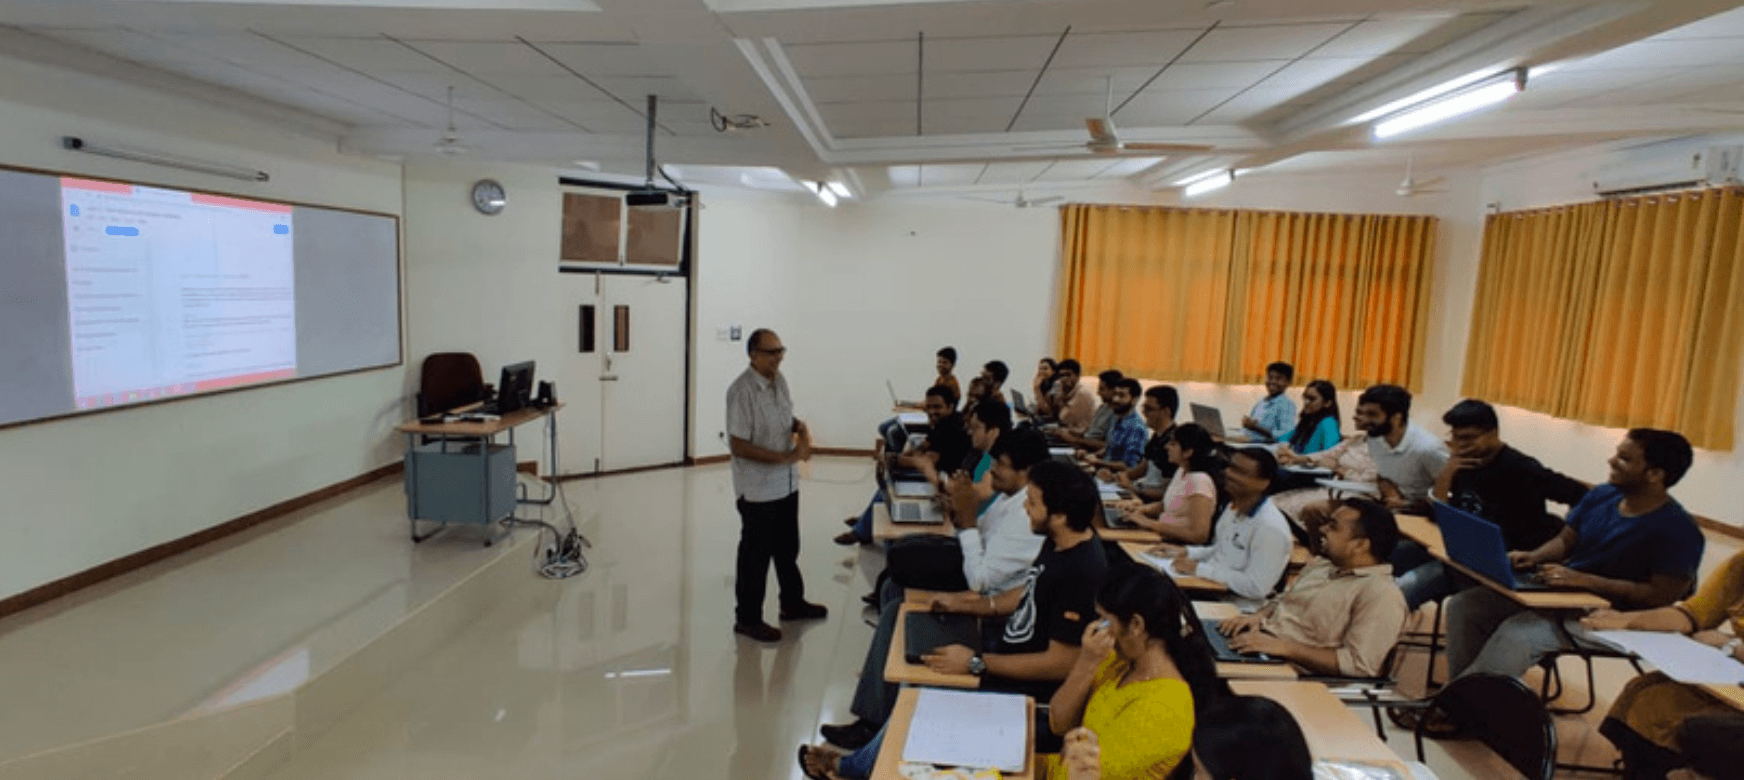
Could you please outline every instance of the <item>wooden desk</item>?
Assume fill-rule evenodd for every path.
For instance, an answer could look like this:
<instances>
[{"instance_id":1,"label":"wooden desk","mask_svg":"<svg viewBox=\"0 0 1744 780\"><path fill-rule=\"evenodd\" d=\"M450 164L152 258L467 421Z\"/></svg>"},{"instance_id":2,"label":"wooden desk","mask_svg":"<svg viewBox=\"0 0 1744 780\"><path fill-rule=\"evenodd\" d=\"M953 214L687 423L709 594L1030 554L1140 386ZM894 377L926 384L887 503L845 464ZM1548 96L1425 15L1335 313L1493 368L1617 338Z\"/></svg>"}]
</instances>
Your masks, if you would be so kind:
<instances>
[{"instance_id":1,"label":"wooden desk","mask_svg":"<svg viewBox=\"0 0 1744 780\"><path fill-rule=\"evenodd\" d=\"M1401 533L1425 547L1432 556L1483 585L1510 598L1520 605L1533 609L1589 609L1610 607L1609 601L1595 594L1582 591L1534 591L1520 592L1509 589L1450 559L1446 551L1439 528L1425 516L1400 514L1396 518Z\"/></svg>"},{"instance_id":2,"label":"wooden desk","mask_svg":"<svg viewBox=\"0 0 1744 780\"><path fill-rule=\"evenodd\" d=\"M1171 574L1163 572L1166 576L1170 576L1181 589L1212 593L1229 593L1229 588L1225 584L1197 576ZM1144 565L1150 565L1148 561L1138 555L1156 542L1143 544L1123 541L1119 545L1134 561Z\"/></svg>"},{"instance_id":3,"label":"wooden desk","mask_svg":"<svg viewBox=\"0 0 1744 780\"><path fill-rule=\"evenodd\" d=\"M395 426L406 438L404 477L411 539L417 544L453 523L472 524L495 530L484 542L487 547L507 533L507 526L498 528L498 523L513 515L515 504L552 504L556 496L556 482L547 482L545 495L539 498L521 498L516 487L516 465L513 450L516 427L543 419L551 453L550 474L558 474L556 412L564 406L560 403L545 408L524 408L488 421L427 423L414 419ZM436 528L420 535L417 524L422 520L440 523ZM449 415L473 412L482 405L477 403L451 410ZM494 436L508 432L508 447L493 444ZM436 440L419 445L420 437L430 437Z\"/></svg>"},{"instance_id":4,"label":"wooden desk","mask_svg":"<svg viewBox=\"0 0 1744 780\"><path fill-rule=\"evenodd\" d=\"M1744 711L1744 687L1732 685L1705 684L1701 686L1704 691L1726 703L1736 710Z\"/></svg>"},{"instance_id":5,"label":"wooden desk","mask_svg":"<svg viewBox=\"0 0 1744 780\"><path fill-rule=\"evenodd\" d=\"M549 408L524 408L502 416L497 420L485 422L424 423L414 419L404 422L396 427L397 432L414 435L443 436L474 438L493 436L553 413L566 406L560 402ZM451 410L449 414L465 414L473 411L483 405L477 403Z\"/></svg>"},{"instance_id":6,"label":"wooden desk","mask_svg":"<svg viewBox=\"0 0 1744 780\"><path fill-rule=\"evenodd\" d=\"M907 597L900 607L885 665L884 679L891 683L970 689L979 688L980 678L971 674L942 674L931 670L923 664L912 664L906 661L906 615L912 612L925 612L929 610L930 596L920 603ZM894 724L894 718L889 722Z\"/></svg>"},{"instance_id":7,"label":"wooden desk","mask_svg":"<svg viewBox=\"0 0 1744 780\"><path fill-rule=\"evenodd\" d=\"M919 534L927 534L943 536L954 536L954 529L947 520L936 523L896 523L891 518L888 502L873 502L873 531L872 536L875 541L889 541L907 536Z\"/></svg>"},{"instance_id":8,"label":"wooden desk","mask_svg":"<svg viewBox=\"0 0 1744 780\"><path fill-rule=\"evenodd\" d=\"M888 720L884 739L871 775L871 780L903 780L899 767L919 696L919 689L905 688L900 691L895 705ZM1027 720L1030 731L1026 739L1026 750L1027 756L1024 772L1001 775L1007 780L1031 780L1035 775L1035 703L1032 698L1026 697L1028 708Z\"/></svg>"},{"instance_id":9,"label":"wooden desk","mask_svg":"<svg viewBox=\"0 0 1744 780\"><path fill-rule=\"evenodd\" d=\"M1325 685L1313 682L1284 681L1235 680L1229 684L1237 694L1261 696L1275 700L1291 713L1302 729L1312 756L1316 759L1357 761L1390 766L1407 777L1402 760L1373 731L1361 718L1329 691Z\"/></svg>"}]
</instances>

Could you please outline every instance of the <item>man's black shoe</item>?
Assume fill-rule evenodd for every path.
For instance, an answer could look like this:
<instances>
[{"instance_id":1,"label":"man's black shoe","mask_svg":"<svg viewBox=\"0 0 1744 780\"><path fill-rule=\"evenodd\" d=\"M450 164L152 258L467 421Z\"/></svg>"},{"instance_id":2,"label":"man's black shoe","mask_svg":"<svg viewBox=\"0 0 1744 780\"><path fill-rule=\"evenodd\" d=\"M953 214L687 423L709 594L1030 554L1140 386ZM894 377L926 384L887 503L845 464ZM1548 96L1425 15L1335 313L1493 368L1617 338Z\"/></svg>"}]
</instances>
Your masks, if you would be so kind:
<instances>
[{"instance_id":1,"label":"man's black shoe","mask_svg":"<svg viewBox=\"0 0 1744 780\"><path fill-rule=\"evenodd\" d=\"M780 611L780 617L781 621L820 619L825 618L828 613L827 608L821 604L800 602L796 604L782 607Z\"/></svg>"},{"instance_id":2,"label":"man's black shoe","mask_svg":"<svg viewBox=\"0 0 1744 780\"><path fill-rule=\"evenodd\" d=\"M856 750L868 744L878 732L878 728L863 719L857 719L854 723L842 725L825 725L819 730L826 741L839 747L850 750Z\"/></svg>"},{"instance_id":3,"label":"man's black shoe","mask_svg":"<svg viewBox=\"0 0 1744 780\"><path fill-rule=\"evenodd\" d=\"M781 641L782 635L780 630L766 623L760 621L755 623L738 623L733 626L734 632L760 642L772 643Z\"/></svg>"}]
</instances>

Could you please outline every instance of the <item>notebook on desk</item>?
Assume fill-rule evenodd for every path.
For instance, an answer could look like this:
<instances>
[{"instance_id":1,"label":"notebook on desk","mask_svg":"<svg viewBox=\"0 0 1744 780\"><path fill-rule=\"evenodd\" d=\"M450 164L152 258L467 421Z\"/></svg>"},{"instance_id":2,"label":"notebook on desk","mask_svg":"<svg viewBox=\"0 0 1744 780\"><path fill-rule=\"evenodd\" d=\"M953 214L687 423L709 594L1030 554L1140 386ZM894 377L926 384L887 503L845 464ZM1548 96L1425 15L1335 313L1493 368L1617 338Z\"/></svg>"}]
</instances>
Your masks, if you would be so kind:
<instances>
[{"instance_id":1,"label":"notebook on desk","mask_svg":"<svg viewBox=\"0 0 1744 780\"><path fill-rule=\"evenodd\" d=\"M938 648L960 643L978 651L981 645L978 619L973 616L957 614L914 611L905 616L905 639L904 654L908 663L920 663L923 656Z\"/></svg>"},{"instance_id":2,"label":"notebook on desk","mask_svg":"<svg viewBox=\"0 0 1744 780\"><path fill-rule=\"evenodd\" d=\"M1437 500L1431 506L1433 518L1440 529L1448 557L1453 561L1512 591L1541 591L1551 589L1529 572L1515 572L1509 560L1504 539L1499 526L1475 515Z\"/></svg>"}]
</instances>

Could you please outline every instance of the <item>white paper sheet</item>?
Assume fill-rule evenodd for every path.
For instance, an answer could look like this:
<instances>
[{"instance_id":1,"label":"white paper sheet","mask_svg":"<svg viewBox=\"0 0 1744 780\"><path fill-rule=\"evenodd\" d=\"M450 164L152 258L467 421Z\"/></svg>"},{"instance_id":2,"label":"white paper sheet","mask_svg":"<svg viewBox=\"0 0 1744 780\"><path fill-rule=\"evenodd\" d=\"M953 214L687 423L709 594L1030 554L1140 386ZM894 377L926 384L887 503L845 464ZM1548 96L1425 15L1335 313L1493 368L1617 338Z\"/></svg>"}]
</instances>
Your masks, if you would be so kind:
<instances>
[{"instance_id":1,"label":"white paper sheet","mask_svg":"<svg viewBox=\"0 0 1744 780\"><path fill-rule=\"evenodd\" d=\"M903 761L963 767L992 767L1008 773L1022 772L1028 751L1028 711L1026 697L1021 695L930 689L921 689L902 755Z\"/></svg>"},{"instance_id":2,"label":"white paper sheet","mask_svg":"<svg viewBox=\"0 0 1744 780\"><path fill-rule=\"evenodd\" d=\"M930 422L925 412L904 412L897 415L900 424L906 426L920 426L929 425Z\"/></svg>"},{"instance_id":3,"label":"white paper sheet","mask_svg":"<svg viewBox=\"0 0 1744 780\"><path fill-rule=\"evenodd\" d=\"M1664 632L1610 630L1590 632L1592 636L1608 644L1638 656L1674 680L1688 684L1744 684L1744 665L1716 649L1683 635Z\"/></svg>"},{"instance_id":4,"label":"white paper sheet","mask_svg":"<svg viewBox=\"0 0 1744 780\"><path fill-rule=\"evenodd\" d=\"M1177 578L1183 575L1175 570L1173 566L1174 558L1169 558L1147 551L1140 551L1135 555L1140 561L1172 578Z\"/></svg>"}]
</instances>

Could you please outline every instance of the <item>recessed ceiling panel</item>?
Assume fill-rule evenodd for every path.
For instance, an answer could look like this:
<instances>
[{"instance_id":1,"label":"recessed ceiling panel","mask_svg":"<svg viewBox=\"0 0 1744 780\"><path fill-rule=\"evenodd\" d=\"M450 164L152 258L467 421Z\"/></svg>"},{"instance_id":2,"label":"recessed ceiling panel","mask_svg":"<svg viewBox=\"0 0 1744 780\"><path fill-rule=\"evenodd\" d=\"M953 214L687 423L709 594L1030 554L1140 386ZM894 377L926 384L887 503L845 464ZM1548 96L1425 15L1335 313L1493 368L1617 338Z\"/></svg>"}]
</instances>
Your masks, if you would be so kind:
<instances>
[{"instance_id":1,"label":"recessed ceiling panel","mask_svg":"<svg viewBox=\"0 0 1744 780\"><path fill-rule=\"evenodd\" d=\"M991 163L986 165L977 180L977 184L1008 184L1019 185L1029 183L1052 165L1051 161L1042 160L1005 163Z\"/></svg>"},{"instance_id":2,"label":"recessed ceiling panel","mask_svg":"<svg viewBox=\"0 0 1744 780\"><path fill-rule=\"evenodd\" d=\"M1027 93L1036 76L1036 70L1022 71L954 72L934 73L929 70L925 77L924 94L929 99L939 98L962 99L989 97L1021 97Z\"/></svg>"},{"instance_id":3,"label":"recessed ceiling panel","mask_svg":"<svg viewBox=\"0 0 1744 780\"><path fill-rule=\"evenodd\" d=\"M1243 27L1220 27L1210 33L1182 57L1183 62L1203 62L1293 59L1304 56L1350 26L1346 24L1303 24L1299 25L1274 25Z\"/></svg>"},{"instance_id":4,"label":"recessed ceiling panel","mask_svg":"<svg viewBox=\"0 0 1744 780\"><path fill-rule=\"evenodd\" d=\"M870 100L881 101L912 100L916 97L917 81L913 74L895 75L873 75L806 78L803 83L807 93L813 102L840 102Z\"/></svg>"},{"instance_id":5,"label":"recessed ceiling panel","mask_svg":"<svg viewBox=\"0 0 1744 780\"><path fill-rule=\"evenodd\" d=\"M563 70L530 47L517 41L497 42L468 42L408 41L409 44L445 63L466 72L481 76L502 75L526 76L561 75Z\"/></svg>"},{"instance_id":6,"label":"recessed ceiling panel","mask_svg":"<svg viewBox=\"0 0 1744 780\"><path fill-rule=\"evenodd\" d=\"M1066 68L1050 67L1035 88L1035 95L1089 94L1102 95L1106 92L1108 80L1112 76L1115 95L1128 95L1152 78L1162 65L1149 65L1100 69L1094 68Z\"/></svg>"},{"instance_id":7,"label":"recessed ceiling panel","mask_svg":"<svg viewBox=\"0 0 1744 780\"><path fill-rule=\"evenodd\" d=\"M1286 61L1263 61L1206 63L1176 63L1163 72L1150 84L1149 89L1194 89L1245 88L1253 85L1286 65Z\"/></svg>"},{"instance_id":8,"label":"recessed ceiling panel","mask_svg":"<svg viewBox=\"0 0 1744 780\"><path fill-rule=\"evenodd\" d=\"M1361 23L1327 42L1313 53L1317 57L1371 57L1411 49L1411 44L1451 20L1451 14L1394 19L1372 19Z\"/></svg>"},{"instance_id":9,"label":"recessed ceiling panel","mask_svg":"<svg viewBox=\"0 0 1744 780\"><path fill-rule=\"evenodd\" d=\"M1125 32L1077 33L1068 36L1055 57L1052 67L1069 69L1100 68L1149 65L1158 68L1173 58L1189 45L1200 33L1195 30L1163 30L1159 31Z\"/></svg>"},{"instance_id":10,"label":"recessed ceiling panel","mask_svg":"<svg viewBox=\"0 0 1744 780\"><path fill-rule=\"evenodd\" d=\"M1036 180L1044 182L1077 181L1086 180L1095 177L1116 163L1118 159L1099 158L1095 159L1079 159L1051 161L1048 167L1039 173Z\"/></svg>"},{"instance_id":11,"label":"recessed ceiling panel","mask_svg":"<svg viewBox=\"0 0 1744 780\"><path fill-rule=\"evenodd\" d=\"M809 44L783 46L783 52L798 74L804 77L846 76L851 75L916 73L918 45L913 40L853 43Z\"/></svg>"},{"instance_id":12,"label":"recessed ceiling panel","mask_svg":"<svg viewBox=\"0 0 1744 780\"><path fill-rule=\"evenodd\" d=\"M540 49L554 57L570 68L587 76L666 75L670 68L663 67L655 57L639 46L632 44L570 43L548 43L539 45Z\"/></svg>"},{"instance_id":13,"label":"recessed ceiling panel","mask_svg":"<svg viewBox=\"0 0 1744 780\"><path fill-rule=\"evenodd\" d=\"M1056 41L1058 36L1018 36L994 38L926 38L924 69L927 74L957 71L1040 70Z\"/></svg>"},{"instance_id":14,"label":"recessed ceiling panel","mask_svg":"<svg viewBox=\"0 0 1744 780\"><path fill-rule=\"evenodd\" d=\"M288 36L280 39L286 43L349 67L371 72L378 70L415 71L440 66L429 58L398 43L381 37L336 37Z\"/></svg>"},{"instance_id":15,"label":"recessed ceiling panel","mask_svg":"<svg viewBox=\"0 0 1744 780\"><path fill-rule=\"evenodd\" d=\"M609 101L608 97L586 81L567 74L559 76L497 76L490 79L492 85L505 92L529 100L580 101L599 100Z\"/></svg>"}]
</instances>

